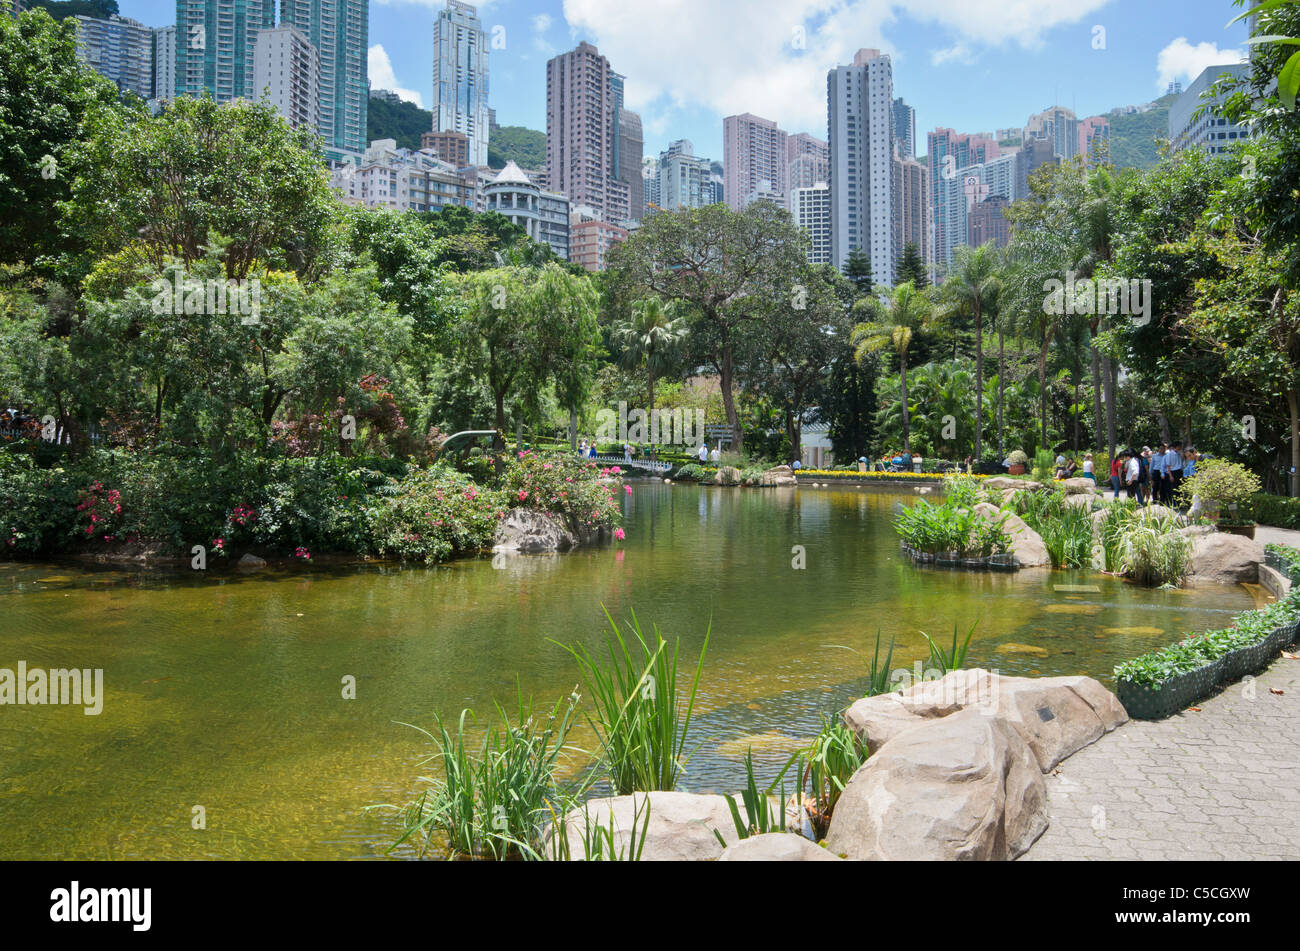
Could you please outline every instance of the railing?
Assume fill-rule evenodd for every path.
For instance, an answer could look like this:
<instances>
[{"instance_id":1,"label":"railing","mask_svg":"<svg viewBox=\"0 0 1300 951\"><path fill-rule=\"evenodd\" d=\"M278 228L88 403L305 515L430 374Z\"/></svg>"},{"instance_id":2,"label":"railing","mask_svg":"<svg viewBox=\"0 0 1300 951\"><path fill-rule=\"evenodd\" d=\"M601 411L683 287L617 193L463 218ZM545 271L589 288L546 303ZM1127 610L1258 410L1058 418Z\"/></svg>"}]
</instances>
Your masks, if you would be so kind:
<instances>
[{"instance_id":1,"label":"railing","mask_svg":"<svg viewBox=\"0 0 1300 951\"><path fill-rule=\"evenodd\" d=\"M673 469L674 465L670 462L633 457L631 458L619 455L597 455L594 460L605 464L614 465L630 468L638 468L653 472L667 472Z\"/></svg>"}]
</instances>

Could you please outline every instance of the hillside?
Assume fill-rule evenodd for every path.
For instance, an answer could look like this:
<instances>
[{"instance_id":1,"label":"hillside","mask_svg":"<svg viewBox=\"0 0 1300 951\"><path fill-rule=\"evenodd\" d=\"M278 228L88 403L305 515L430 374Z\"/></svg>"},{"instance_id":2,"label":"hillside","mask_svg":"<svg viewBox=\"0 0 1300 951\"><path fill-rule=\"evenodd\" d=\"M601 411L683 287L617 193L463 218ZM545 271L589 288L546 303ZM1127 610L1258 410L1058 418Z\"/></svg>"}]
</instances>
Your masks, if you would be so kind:
<instances>
[{"instance_id":1,"label":"hillside","mask_svg":"<svg viewBox=\"0 0 1300 951\"><path fill-rule=\"evenodd\" d=\"M421 135L432 128L432 113L406 101L395 103L382 99L370 98L368 102L367 119L367 142L383 139L395 139L398 147L415 150L420 148Z\"/></svg>"},{"instance_id":2,"label":"hillside","mask_svg":"<svg viewBox=\"0 0 1300 951\"><path fill-rule=\"evenodd\" d=\"M508 161L512 160L523 169L535 170L544 167L546 160L546 137L545 133L518 126L502 126L491 133L489 141L488 158L489 167L502 169Z\"/></svg>"},{"instance_id":3,"label":"hillside","mask_svg":"<svg viewBox=\"0 0 1300 951\"><path fill-rule=\"evenodd\" d=\"M1125 115L1112 114L1107 117L1111 123L1110 142L1110 159L1117 168L1130 167L1144 169L1153 166L1158 161L1159 155L1157 141L1167 139L1169 107L1178 96L1168 95L1156 100L1156 108L1148 112Z\"/></svg>"}]
</instances>

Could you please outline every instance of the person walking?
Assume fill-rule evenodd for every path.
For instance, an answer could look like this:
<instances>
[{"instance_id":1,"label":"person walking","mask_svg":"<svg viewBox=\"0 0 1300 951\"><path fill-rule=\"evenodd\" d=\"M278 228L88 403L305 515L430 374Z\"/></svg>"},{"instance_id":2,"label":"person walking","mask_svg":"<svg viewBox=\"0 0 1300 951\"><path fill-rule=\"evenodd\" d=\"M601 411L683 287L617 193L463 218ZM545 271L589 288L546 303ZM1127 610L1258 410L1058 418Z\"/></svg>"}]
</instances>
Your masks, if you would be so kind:
<instances>
[{"instance_id":1,"label":"person walking","mask_svg":"<svg viewBox=\"0 0 1300 951\"><path fill-rule=\"evenodd\" d=\"M698 451L698 459L701 464L707 463L709 459L709 451L707 442L702 441Z\"/></svg>"},{"instance_id":2,"label":"person walking","mask_svg":"<svg viewBox=\"0 0 1300 951\"><path fill-rule=\"evenodd\" d=\"M1168 482L1166 487L1167 499L1166 504L1172 507L1183 478L1183 444L1177 441L1169 448L1166 458L1166 470Z\"/></svg>"},{"instance_id":3,"label":"person walking","mask_svg":"<svg viewBox=\"0 0 1300 951\"><path fill-rule=\"evenodd\" d=\"M1121 452L1116 454L1115 458L1111 461L1110 478L1110 482L1113 492L1113 500L1118 499L1122 482L1122 467L1124 463L1124 454Z\"/></svg>"},{"instance_id":4,"label":"person walking","mask_svg":"<svg viewBox=\"0 0 1300 951\"><path fill-rule=\"evenodd\" d=\"M1148 457L1150 473L1150 487L1152 500L1158 503L1164 504L1166 486L1165 481L1167 443L1161 443L1155 452Z\"/></svg>"},{"instance_id":5,"label":"person walking","mask_svg":"<svg viewBox=\"0 0 1300 951\"><path fill-rule=\"evenodd\" d=\"M1141 466L1138 453L1130 450L1125 453L1124 482L1129 499L1136 499L1141 505L1139 482L1141 471Z\"/></svg>"}]
</instances>

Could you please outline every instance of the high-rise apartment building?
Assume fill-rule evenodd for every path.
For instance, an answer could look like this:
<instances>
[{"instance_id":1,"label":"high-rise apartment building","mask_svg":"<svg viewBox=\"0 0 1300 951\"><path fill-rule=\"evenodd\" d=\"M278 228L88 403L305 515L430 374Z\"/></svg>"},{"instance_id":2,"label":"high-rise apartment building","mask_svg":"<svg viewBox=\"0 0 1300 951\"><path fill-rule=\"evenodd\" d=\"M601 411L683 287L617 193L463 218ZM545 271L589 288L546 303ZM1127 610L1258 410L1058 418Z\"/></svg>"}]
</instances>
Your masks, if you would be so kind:
<instances>
[{"instance_id":1,"label":"high-rise apartment building","mask_svg":"<svg viewBox=\"0 0 1300 951\"><path fill-rule=\"evenodd\" d=\"M464 207L474 211L482 211L482 204L475 169L456 169L428 152L398 148L392 139L372 141L363 154L348 161L336 163L332 170L332 186L345 204L374 208L419 211L438 211L448 206Z\"/></svg>"},{"instance_id":2,"label":"high-rise apartment building","mask_svg":"<svg viewBox=\"0 0 1300 951\"><path fill-rule=\"evenodd\" d=\"M717 201L711 175L711 160L694 156L693 145L689 140L675 140L659 157L657 173L658 206L665 211L704 207Z\"/></svg>"},{"instance_id":3,"label":"high-rise apartment building","mask_svg":"<svg viewBox=\"0 0 1300 951\"><path fill-rule=\"evenodd\" d=\"M912 158L902 157L900 148L892 164L894 203L894 243L898 255L910 244L915 245L924 261L931 261L931 235L929 174L927 166Z\"/></svg>"},{"instance_id":4,"label":"high-rise apartment building","mask_svg":"<svg viewBox=\"0 0 1300 951\"><path fill-rule=\"evenodd\" d=\"M254 87L259 98L264 98L284 117L292 128L304 128L317 132L320 115L320 60L316 49L296 27L287 24L259 31L254 54Z\"/></svg>"},{"instance_id":5,"label":"high-rise apartment building","mask_svg":"<svg viewBox=\"0 0 1300 951\"><path fill-rule=\"evenodd\" d=\"M1078 125L1078 154L1082 155L1088 163L1092 164L1109 155L1110 121L1102 116L1094 116L1080 121Z\"/></svg>"},{"instance_id":6,"label":"high-rise apartment building","mask_svg":"<svg viewBox=\"0 0 1300 951\"><path fill-rule=\"evenodd\" d=\"M609 62L591 43L581 42L577 48L552 58L547 64L547 179L551 190L567 195L574 205L589 208L609 222L625 222L632 216L630 179L636 169L638 176L641 162L639 154L634 165L625 169L633 149L620 153L620 131L631 132L630 124L621 130L622 77L612 71Z\"/></svg>"},{"instance_id":7,"label":"high-rise apartment building","mask_svg":"<svg viewBox=\"0 0 1300 951\"><path fill-rule=\"evenodd\" d=\"M833 264L832 237L832 203L830 187L825 181L811 186L794 188L790 196L790 209L796 225L808 235L809 243L806 256L809 264Z\"/></svg>"},{"instance_id":8,"label":"high-rise apartment building","mask_svg":"<svg viewBox=\"0 0 1300 951\"><path fill-rule=\"evenodd\" d=\"M794 211L793 193L795 189L811 187L819 183L829 182L829 170L830 160L828 143L806 133L790 134L787 139L787 168L786 189L790 211Z\"/></svg>"},{"instance_id":9,"label":"high-rise apartment building","mask_svg":"<svg viewBox=\"0 0 1300 951\"><path fill-rule=\"evenodd\" d=\"M605 220L599 210L586 206L571 207L569 241L570 249L569 260L592 272L605 270L608 252L616 245L626 241L629 232L624 228Z\"/></svg>"},{"instance_id":10,"label":"high-rise apartment building","mask_svg":"<svg viewBox=\"0 0 1300 951\"><path fill-rule=\"evenodd\" d=\"M325 144L327 157L334 157L341 153L359 154L365 149L368 101L368 0L280 0L281 22L296 27L316 48L320 61L320 109L319 132Z\"/></svg>"},{"instance_id":11,"label":"high-rise apartment building","mask_svg":"<svg viewBox=\"0 0 1300 951\"><path fill-rule=\"evenodd\" d=\"M146 100L153 98L153 30L137 20L114 15L106 19L76 16L78 56L96 71L115 83L120 91L129 91Z\"/></svg>"},{"instance_id":12,"label":"high-rise apartment building","mask_svg":"<svg viewBox=\"0 0 1300 951\"><path fill-rule=\"evenodd\" d=\"M1032 140L1045 140L1052 143L1054 154L1063 161L1072 158L1079 153L1079 121L1072 110L1059 106L1054 106L1030 117L1023 131L1022 142L1026 144Z\"/></svg>"},{"instance_id":13,"label":"high-rise apartment building","mask_svg":"<svg viewBox=\"0 0 1300 951\"><path fill-rule=\"evenodd\" d=\"M176 95L203 96L206 91L216 102L227 102L237 98L258 99L254 82L254 54L258 32L275 25L275 0L176 0Z\"/></svg>"},{"instance_id":14,"label":"high-rise apartment building","mask_svg":"<svg viewBox=\"0 0 1300 951\"><path fill-rule=\"evenodd\" d=\"M458 168L462 168L476 163L471 162L469 137L465 133L449 131L447 132L424 132L421 137L421 148L425 150L433 150L440 159Z\"/></svg>"},{"instance_id":15,"label":"high-rise apartment building","mask_svg":"<svg viewBox=\"0 0 1300 951\"><path fill-rule=\"evenodd\" d=\"M659 165L658 161L650 156L643 156L642 165L643 200L645 207L645 215L653 214L655 211L662 210L662 205L660 188Z\"/></svg>"},{"instance_id":16,"label":"high-rise apartment building","mask_svg":"<svg viewBox=\"0 0 1300 951\"><path fill-rule=\"evenodd\" d=\"M740 211L757 195L773 198L783 204L787 182L787 134L773 121L747 113L724 118L724 153L723 158L726 201L733 210Z\"/></svg>"},{"instance_id":17,"label":"high-rise apartment building","mask_svg":"<svg viewBox=\"0 0 1300 951\"><path fill-rule=\"evenodd\" d=\"M997 247L1004 248L1008 245L1010 238L1009 224L1004 213L1011 203L1004 196L991 196L974 205L968 214L968 242L973 247L978 247L991 242Z\"/></svg>"},{"instance_id":18,"label":"high-rise apartment building","mask_svg":"<svg viewBox=\"0 0 1300 951\"><path fill-rule=\"evenodd\" d=\"M916 124L915 109L909 105L901 97L894 100L893 104L895 128L895 139L899 154L905 159L916 159Z\"/></svg>"},{"instance_id":19,"label":"high-rise apartment building","mask_svg":"<svg viewBox=\"0 0 1300 951\"><path fill-rule=\"evenodd\" d=\"M475 7L455 0L447 0L446 8L437 12L433 36L433 132L460 132L468 138L471 164L488 165L488 147L491 128L491 115L488 106L489 84L489 41Z\"/></svg>"},{"instance_id":20,"label":"high-rise apartment building","mask_svg":"<svg viewBox=\"0 0 1300 951\"><path fill-rule=\"evenodd\" d=\"M954 233L948 220L950 205L948 198L947 186L957 178L963 169L973 165L979 165L1001 156L1002 150L995 139L977 134L958 133L952 129L940 127L927 134L930 199L930 211L934 236L930 262L944 265L952 259L948 244L948 235ZM964 221L959 233L965 234Z\"/></svg>"},{"instance_id":21,"label":"high-rise apartment building","mask_svg":"<svg viewBox=\"0 0 1300 951\"><path fill-rule=\"evenodd\" d=\"M1249 77L1250 64L1242 63L1208 67L1202 72L1169 107L1169 137L1175 152L1190 147L1200 147L1212 155L1222 154L1250 136L1247 126L1231 123L1219 114L1220 97L1200 115L1195 114L1206 104L1202 97L1212 84L1226 75L1239 79Z\"/></svg>"},{"instance_id":22,"label":"high-rise apartment building","mask_svg":"<svg viewBox=\"0 0 1300 951\"><path fill-rule=\"evenodd\" d=\"M1021 198L1030 198L1030 179L1038 170L1047 165L1057 165L1061 161L1056 155L1051 142L1044 140L1032 140L1025 143L1023 148L1016 152L1016 195Z\"/></svg>"},{"instance_id":23,"label":"high-rise apartment building","mask_svg":"<svg viewBox=\"0 0 1300 951\"><path fill-rule=\"evenodd\" d=\"M628 186L628 219L637 222L644 216L644 198L642 174L643 144L642 125L640 115L620 107L618 111L618 135L616 149L615 177Z\"/></svg>"},{"instance_id":24,"label":"high-rise apartment building","mask_svg":"<svg viewBox=\"0 0 1300 951\"><path fill-rule=\"evenodd\" d=\"M176 97L176 27L172 25L152 29L152 100L169 101Z\"/></svg>"},{"instance_id":25,"label":"high-rise apartment building","mask_svg":"<svg viewBox=\"0 0 1300 951\"><path fill-rule=\"evenodd\" d=\"M967 166L961 169L956 176L941 182L940 192L945 212L943 226L943 256L936 262L946 270L952 267L956 249L971 243L971 219L976 207L990 199L1000 198L1009 203L1020 198L1017 188L1017 153L1011 152L986 162ZM941 237L936 226L936 242Z\"/></svg>"},{"instance_id":26,"label":"high-rise apartment building","mask_svg":"<svg viewBox=\"0 0 1300 951\"><path fill-rule=\"evenodd\" d=\"M872 49L862 49L855 56L852 65L835 67L828 74L828 126L831 163L832 231L833 264L842 269L851 251L860 247L870 260L875 281L886 286L893 286L897 254L894 236L894 205L893 184L894 132L892 66L890 57Z\"/></svg>"}]
</instances>

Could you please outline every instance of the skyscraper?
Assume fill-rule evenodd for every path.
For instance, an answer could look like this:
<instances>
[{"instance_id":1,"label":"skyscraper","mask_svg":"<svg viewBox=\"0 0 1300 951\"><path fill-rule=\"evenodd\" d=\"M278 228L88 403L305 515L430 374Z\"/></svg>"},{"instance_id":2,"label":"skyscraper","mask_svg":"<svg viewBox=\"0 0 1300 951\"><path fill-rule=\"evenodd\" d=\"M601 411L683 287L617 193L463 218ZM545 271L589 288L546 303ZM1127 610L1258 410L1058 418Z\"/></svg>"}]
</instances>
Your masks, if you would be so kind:
<instances>
[{"instance_id":1,"label":"skyscraper","mask_svg":"<svg viewBox=\"0 0 1300 951\"><path fill-rule=\"evenodd\" d=\"M904 158L912 159L916 158L916 126L915 109L910 106L901 97L894 100L895 138L900 155Z\"/></svg>"},{"instance_id":2,"label":"skyscraper","mask_svg":"<svg viewBox=\"0 0 1300 951\"><path fill-rule=\"evenodd\" d=\"M167 101L174 99L176 95L176 63L177 59L176 40L176 27L172 25L152 29L153 64L152 83L152 99Z\"/></svg>"},{"instance_id":3,"label":"skyscraper","mask_svg":"<svg viewBox=\"0 0 1300 951\"><path fill-rule=\"evenodd\" d=\"M216 102L227 102L237 98L256 99L254 80L254 51L259 30L274 26L275 0L176 0L176 95L203 96L206 90Z\"/></svg>"},{"instance_id":4,"label":"skyscraper","mask_svg":"<svg viewBox=\"0 0 1300 951\"><path fill-rule=\"evenodd\" d=\"M826 142L806 133L790 134L787 139L787 173L786 186L789 209L793 212L795 208L792 196L795 189L811 187L819 183L829 182L829 146Z\"/></svg>"},{"instance_id":5,"label":"skyscraper","mask_svg":"<svg viewBox=\"0 0 1300 951\"><path fill-rule=\"evenodd\" d=\"M1110 122L1103 116L1093 116L1078 122L1078 153L1084 156L1089 163L1095 162L1104 154L1108 155L1110 132Z\"/></svg>"},{"instance_id":6,"label":"skyscraper","mask_svg":"<svg viewBox=\"0 0 1300 951\"><path fill-rule=\"evenodd\" d=\"M551 190L567 195L574 206L586 206L609 222L622 223L631 216L630 184L616 175L616 169L631 179L633 168L623 170L619 146L622 77L612 71L609 62L591 43L581 42L577 48L552 58L547 64L547 181ZM638 156L635 169L641 168Z\"/></svg>"},{"instance_id":7,"label":"skyscraper","mask_svg":"<svg viewBox=\"0 0 1300 951\"><path fill-rule=\"evenodd\" d=\"M924 261L930 261L932 250L930 246L932 226L930 218L930 193L927 167L914 159L904 157L900 154L895 156L892 164L893 190L895 201L894 224L894 242L897 254L901 255L908 244L915 245Z\"/></svg>"},{"instance_id":8,"label":"skyscraper","mask_svg":"<svg viewBox=\"0 0 1300 951\"><path fill-rule=\"evenodd\" d=\"M827 77L832 217L832 262L842 269L851 251L860 247L870 260L875 281L889 287L893 285L897 253L894 240L893 149L894 137L892 65L890 57L872 49L862 49L857 52L851 65L832 68Z\"/></svg>"},{"instance_id":9,"label":"skyscraper","mask_svg":"<svg viewBox=\"0 0 1300 951\"><path fill-rule=\"evenodd\" d=\"M281 23L295 26L316 48L320 61L320 112L319 131L326 147L327 157L336 157L339 152L361 153L365 150L368 101L368 0L281 0Z\"/></svg>"},{"instance_id":10,"label":"skyscraper","mask_svg":"<svg viewBox=\"0 0 1300 951\"><path fill-rule=\"evenodd\" d=\"M727 205L736 211L740 211L757 195L779 196L780 202L784 204L787 181L787 134L773 121L747 113L724 118L724 178Z\"/></svg>"},{"instance_id":11,"label":"skyscraper","mask_svg":"<svg viewBox=\"0 0 1300 951\"><path fill-rule=\"evenodd\" d=\"M463 132L469 139L471 165L488 165L487 155L492 115L488 107L489 79L489 43L475 7L455 0L447 0L446 8L437 12L433 34L433 132Z\"/></svg>"},{"instance_id":12,"label":"skyscraper","mask_svg":"<svg viewBox=\"0 0 1300 951\"><path fill-rule=\"evenodd\" d=\"M809 264L832 264L832 202L829 184L822 182L812 186L795 188L790 195L790 209L797 226L807 234L809 241L806 257Z\"/></svg>"},{"instance_id":13,"label":"skyscraper","mask_svg":"<svg viewBox=\"0 0 1300 951\"><path fill-rule=\"evenodd\" d=\"M709 159L694 156L692 143L688 140L675 140L659 157L657 178L660 207L666 211L704 207L716 201L711 175L711 163Z\"/></svg>"},{"instance_id":14,"label":"skyscraper","mask_svg":"<svg viewBox=\"0 0 1300 951\"><path fill-rule=\"evenodd\" d=\"M1032 139L1049 141L1052 145L1054 154L1062 160L1068 160L1079 153L1079 121L1072 110L1059 106L1053 106L1040 113L1030 116L1023 131L1022 142L1026 144Z\"/></svg>"},{"instance_id":15,"label":"skyscraper","mask_svg":"<svg viewBox=\"0 0 1300 951\"><path fill-rule=\"evenodd\" d=\"M947 265L951 258L947 237L952 233L965 234L964 217L960 232L953 232L949 225L950 204L947 188L959 175L962 169L1000 157L1001 149L996 140L977 134L956 133L953 129L939 127L927 134L930 199L930 211L934 232L931 262Z\"/></svg>"},{"instance_id":16,"label":"skyscraper","mask_svg":"<svg viewBox=\"0 0 1300 951\"><path fill-rule=\"evenodd\" d=\"M259 31L254 57L255 67L255 88L259 97L268 100L293 128L304 128L317 132L320 115L320 62L317 50L297 28L287 23Z\"/></svg>"},{"instance_id":17,"label":"skyscraper","mask_svg":"<svg viewBox=\"0 0 1300 951\"><path fill-rule=\"evenodd\" d=\"M1247 63L1213 66L1206 68L1170 106L1168 124L1170 141L1175 152L1193 146L1204 149L1210 155L1222 154L1243 140L1249 139L1248 126L1231 123L1220 115L1220 107L1224 97L1220 96L1209 105L1201 98L1214 82L1226 76L1240 79L1249 78L1251 66Z\"/></svg>"},{"instance_id":18,"label":"skyscraper","mask_svg":"<svg viewBox=\"0 0 1300 951\"><path fill-rule=\"evenodd\" d=\"M136 20L115 15L105 19L76 15L78 56L97 72L116 83L120 91L129 91L147 100L152 97L153 77L153 33L150 27Z\"/></svg>"},{"instance_id":19,"label":"skyscraper","mask_svg":"<svg viewBox=\"0 0 1300 951\"><path fill-rule=\"evenodd\" d=\"M639 114L620 108L618 112L619 134L617 144L615 177L628 185L628 216L630 220L640 220L644 214L644 198L642 174L643 144L642 122Z\"/></svg>"},{"instance_id":20,"label":"skyscraper","mask_svg":"<svg viewBox=\"0 0 1300 951\"><path fill-rule=\"evenodd\" d=\"M945 213L942 233L943 251L937 260L944 268L951 268L957 248L971 243L972 219L976 207L989 200L1000 198L1009 203L1021 198L1017 186L1018 153L1011 152L986 162L969 165L961 169L955 177L940 182L941 199ZM989 229L986 221L979 230L982 235ZM936 225L936 242L940 236Z\"/></svg>"}]
</instances>

